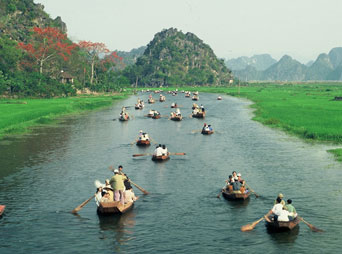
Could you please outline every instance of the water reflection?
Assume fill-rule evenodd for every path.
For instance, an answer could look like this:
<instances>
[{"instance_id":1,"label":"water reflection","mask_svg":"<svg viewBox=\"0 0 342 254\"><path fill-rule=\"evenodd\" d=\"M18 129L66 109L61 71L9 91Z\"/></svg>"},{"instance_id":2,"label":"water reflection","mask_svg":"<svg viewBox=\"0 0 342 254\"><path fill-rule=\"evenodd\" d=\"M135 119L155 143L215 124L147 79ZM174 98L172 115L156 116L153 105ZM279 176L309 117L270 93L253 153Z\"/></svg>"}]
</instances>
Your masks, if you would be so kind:
<instances>
[{"instance_id":1,"label":"water reflection","mask_svg":"<svg viewBox=\"0 0 342 254\"><path fill-rule=\"evenodd\" d=\"M120 246L127 244L127 242L132 240L136 237L133 236L134 232L133 230L136 223L136 214L134 209L124 214L120 215L98 215L99 219L99 225L101 230L99 238L105 240L113 240L113 245L115 253L121 252Z\"/></svg>"},{"instance_id":2,"label":"water reflection","mask_svg":"<svg viewBox=\"0 0 342 254\"><path fill-rule=\"evenodd\" d=\"M225 200L231 207L235 208L239 208L246 207L249 203L251 198L249 198L244 200L240 200L230 201L225 199Z\"/></svg>"},{"instance_id":3,"label":"water reflection","mask_svg":"<svg viewBox=\"0 0 342 254\"><path fill-rule=\"evenodd\" d=\"M271 229L267 228L267 232L271 240L278 244L290 243L294 243L298 236L299 232L299 224L298 226L289 231L281 232L277 232Z\"/></svg>"}]
</instances>

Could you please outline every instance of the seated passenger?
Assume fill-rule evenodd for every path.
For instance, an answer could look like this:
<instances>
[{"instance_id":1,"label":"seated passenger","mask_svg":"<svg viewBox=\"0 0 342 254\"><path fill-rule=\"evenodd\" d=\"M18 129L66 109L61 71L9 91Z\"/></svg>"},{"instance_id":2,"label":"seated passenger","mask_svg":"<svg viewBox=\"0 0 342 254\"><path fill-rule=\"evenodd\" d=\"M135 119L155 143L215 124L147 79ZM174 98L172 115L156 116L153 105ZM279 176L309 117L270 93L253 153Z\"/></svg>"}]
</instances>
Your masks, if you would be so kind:
<instances>
[{"instance_id":1,"label":"seated passenger","mask_svg":"<svg viewBox=\"0 0 342 254\"><path fill-rule=\"evenodd\" d=\"M163 148L162 153L163 155L167 155L168 154L168 150L164 144L162 147L162 150Z\"/></svg>"},{"instance_id":2,"label":"seated passenger","mask_svg":"<svg viewBox=\"0 0 342 254\"><path fill-rule=\"evenodd\" d=\"M281 203L282 199L278 197L276 200L276 203L270 211L269 213L274 214L274 221L277 221L278 217L279 215L280 217L281 212L283 209L283 204Z\"/></svg>"},{"instance_id":3,"label":"seated passenger","mask_svg":"<svg viewBox=\"0 0 342 254\"><path fill-rule=\"evenodd\" d=\"M284 206L283 209L284 210L281 210L279 215L277 219L278 221L287 222L289 221L289 216L293 215L292 213L288 212L285 208Z\"/></svg>"},{"instance_id":4,"label":"seated passenger","mask_svg":"<svg viewBox=\"0 0 342 254\"><path fill-rule=\"evenodd\" d=\"M287 205L286 203L285 208L289 213L292 213L289 217L290 220L292 220L296 218L297 216L296 210L292 204L292 200L290 199L289 199L287 201Z\"/></svg>"},{"instance_id":5,"label":"seated passenger","mask_svg":"<svg viewBox=\"0 0 342 254\"><path fill-rule=\"evenodd\" d=\"M110 194L106 191L104 191L103 194L104 194L100 201L101 202L110 202L114 200L110 200Z\"/></svg>"},{"instance_id":6,"label":"seated passenger","mask_svg":"<svg viewBox=\"0 0 342 254\"><path fill-rule=\"evenodd\" d=\"M277 199L280 198L281 199L281 203L284 207L285 205L285 201L283 200L283 196L284 197L282 193L279 193L277 198L274 202L275 205L277 203Z\"/></svg>"},{"instance_id":7,"label":"seated passenger","mask_svg":"<svg viewBox=\"0 0 342 254\"><path fill-rule=\"evenodd\" d=\"M133 202L137 200L137 198L134 193L132 187L128 187L128 189L127 187L124 193L125 201L125 203L128 203Z\"/></svg>"}]
</instances>

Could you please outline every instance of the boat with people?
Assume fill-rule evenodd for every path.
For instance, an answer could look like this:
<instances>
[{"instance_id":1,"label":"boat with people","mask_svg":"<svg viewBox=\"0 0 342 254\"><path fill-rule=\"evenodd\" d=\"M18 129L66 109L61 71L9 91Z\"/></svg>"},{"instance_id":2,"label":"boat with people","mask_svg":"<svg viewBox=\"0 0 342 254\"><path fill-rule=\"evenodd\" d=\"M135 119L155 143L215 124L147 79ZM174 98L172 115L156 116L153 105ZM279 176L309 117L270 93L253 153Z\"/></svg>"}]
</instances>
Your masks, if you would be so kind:
<instances>
[{"instance_id":1,"label":"boat with people","mask_svg":"<svg viewBox=\"0 0 342 254\"><path fill-rule=\"evenodd\" d=\"M157 113L156 113L152 115L152 119L157 119L161 118L161 114L159 112Z\"/></svg>"},{"instance_id":2,"label":"boat with people","mask_svg":"<svg viewBox=\"0 0 342 254\"><path fill-rule=\"evenodd\" d=\"M158 156L154 154L152 156L152 161L165 161L169 159L169 153L161 155Z\"/></svg>"},{"instance_id":3,"label":"boat with people","mask_svg":"<svg viewBox=\"0 0 342 254\"><path fill-rule=\"evenodd\" d=\"M166 98L166 97L161 94L160 95L159 101L161 102L165 102Z\"/></svg>"},{"instance_id":4,"label":"boat with people","mask_svg":"<svg viewBox=\"0 0 342 254\"><path fill-rule=\"evenodd\" d=\"M217 100L222 100L222 98L223 97L219 96L218 95Z\"/></svg>"},{"instance_id":5,"label":"boat with people","mask_svg":"<svg viewBox=\"0 0 342 254\"><path fill-rule=\"evenodd\" d=\"M193 95L192 100L194 101L198 101L199 100L199 96L197 95Z\"/></svg>"},{"instance_id":6,"label":"boat with people","mask_svg":"<svg viewBox=\"0 0 342 254\"><path fill-rule=\"evenodd\" d=\"M186 91L185 93L185 97L189 98L190 96L190 92Z\"/></svg>"},{"instance_id":7,"label":"boat with people","mask_svg":"<svg viewBox=\"0 0 342 254\"><path fill-rule=\"evenodd\" d=\"M179 109L178 107L176 112L171 112L170 116L170 120L176 121L180 121L182 120L182 116L179 110Z\"/></svg>"},{"instance_id":8,"label":"boat with people","mask_svg":"<svg viewBox=\"0 0 342 254\"><path fill-rule=\"evenodd\" d=\"M301 221L298 216L292 220L288 221L275 221L273 216L271 215L267 215L263 218L265 218L265 225L268 230L275 232L280 232L289 231L299 227L299 224Z\"/></svg>"},{"instance_id":9,"label":"boat with people","mask_svg":"<svg viewBox=\"0 0 342 254\"><path fill-rule=\"evenodd\" d=\"M198 110L197 112L195 109L192 113L192 117L197 118L205 118L205 111L202 111Z\"/></svg>"},{"instance_id":10,"label":"boat with people","mask_svg":"<svg viewBox=\"0 0 342 254\"><path fill-rule=\"evenodd\" d=\"M130 118L128 114L126 113L122 114L119 116L119 121L128 121Z\"/></svg>"},{"instance_id":11,"label":"boat with people","mask_svg":"<svg viewBox=\"0 0 342 254\"><path fill-rule=\"evenodd\" d=\"M160 113L156 110L152 109L151 108L146 116L151 118L156 115L160 115ZM154 118L157 119L159 118Z\"/></svg>"},{"instance_id":12,"label":"boat with people","mask_svg":"<svg viewBox=\"0 0 342 254\"><path fill-rule=\"evenodd\" d=\"M172 103L171 106L171 108L177 108L178 107L177 103Z\"/></svg>"},{"instance_id":13,"label":"boat with people","mask_svg":"<svg viewBox=\"0 0 342 254\"><path fill-rule=\"evenodd\" d=\"M210 135L214 133L214 131L212 130L206 130L202 129L201 134L206 135Z\"/></svg>"},{"instance_id":14,"label":"boat with people","mask_svg":"<svg viewBox=\"0 0 342 254\"><path fill-rule=\"evenodd\" d=\"M155 103L155 100L153 98L149 98L148 101L149 104L151 104Z\"/></svg>"}]
</instances>

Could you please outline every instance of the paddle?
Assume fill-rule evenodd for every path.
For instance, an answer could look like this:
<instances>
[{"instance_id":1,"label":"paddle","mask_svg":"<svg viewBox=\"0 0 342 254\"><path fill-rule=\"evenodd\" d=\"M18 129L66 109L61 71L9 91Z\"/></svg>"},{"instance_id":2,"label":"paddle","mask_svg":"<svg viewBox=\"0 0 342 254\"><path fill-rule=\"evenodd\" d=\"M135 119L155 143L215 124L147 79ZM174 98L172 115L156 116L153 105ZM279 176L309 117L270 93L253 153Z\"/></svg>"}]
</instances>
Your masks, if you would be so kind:
<instances>
[{"instance_id":1,"label":"paddle","mask_svg":"<svg viewBox=\"0 0 342 254\"><path fill-rule=\"evenodd\" d=\"M186 155L186 153L169 153L169 155Z\"/></svg>"},{"instance_id":2,"label":"paddle","mask_svg":"<svg viewBox=\"0 0 342 254\"><path fill-rule=\"evenodd\" d=\"M223 191L223 188L221 191L217 196L217 198L221 198L220 197Z\"/></svg>"},{"instance_id":3,"label":"paddle","mask_svg":"<svg viewBox=\"0 0 342 254\"><path fill-rule=\"evenodd\" d=\"M317 232L325 232L322 230L317 228L303 219L302 217L298 216L298 218L308 226L312 231Z\"/></svg>"},{"instance_id":4,"label":"paddle","mask_svg":"<svg viewBox=\"0 0 342 254\"><path fill-rule=\"evenodd\" d=\"M250 188L250 190L255 196L257 198L260 196L253 191L255 190L253 190L249 187L250 186L245 183L245 185L246 185L249 190Z\"/></svg>"},{"instance_id":5,"label":"paddle","mask_svg":"<svg viewBox=\"0 0 342 254\"><path fill-rule=\"evenodd\" d=\"M92 196L77 207L73 210L72 209L71 213L75 214L79 211L91 200L97 195L95 194Z\"/></svg>"},{"instance_id":6,"label":"paddle","mask_svg":"<svg viewBox=\"0 0 342 254\"><path fill-rule=\"evenodd\" d=\"M256 221L250 224L245 225L241 227L241 230L242 232L249 231L253 230L257 224L263 220L264 220L264 218L270 213L268 213Z\"/></svg>"},{"instance_id":7,"label":"paddle","mask_svg":"<svg viewBox=\"0 0 342 254\"><path fill-rule=\"evenodd\" d=\"M150 193L148 192L144 189L129 179L130 184L131 183L146 195L147 195Z\"/></svg>"},{"instance_id":8,"label":"paddle","mask_svg":"<svg viewBox=\"0 0 342 254\"><path fill-rule=\"evenodd\" d=\"M133 154L133 157L146 156L154 155L151 153L146 153L144 154Z\"/></svg>"}]
</instances>

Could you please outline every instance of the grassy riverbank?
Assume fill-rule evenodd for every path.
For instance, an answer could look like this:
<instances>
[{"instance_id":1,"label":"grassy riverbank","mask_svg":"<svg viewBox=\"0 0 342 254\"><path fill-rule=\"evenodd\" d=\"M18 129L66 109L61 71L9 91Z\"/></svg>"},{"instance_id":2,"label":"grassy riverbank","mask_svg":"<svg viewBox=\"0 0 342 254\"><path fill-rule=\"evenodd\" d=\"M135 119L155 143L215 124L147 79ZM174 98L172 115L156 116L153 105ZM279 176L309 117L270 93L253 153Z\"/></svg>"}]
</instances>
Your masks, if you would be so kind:
<instances>
[{"instance_id":1,"label":"grassy riverbank","mask_svg":"<svg viewBox=\"0 0 342 254\"><path fill-rule=\"evenodd\" d=\"M244 97L254 102L252 107L256 109L254 120L258 121L266 125L283 130L287 132L308 140L327 141L339 144L342 143L342 101L334 100L335 96L342 96L342 83L297 83L283 84L253 83L246 86L238 86L222 88L223 87L202 87L190 88L186 87L178 88L180 90L186 90L215 93L222 93L238 97ZM342 162L342 149L328 150L332 153ZM228 109L227 114L230 114Z\"/></svg>"},{"instance_id":2,"label":"grassy riverbank","mask_svg":"<svg viewBox=\"0 0 342 254\"><path fill-rule=\"evenodd\" d=\"M73 97L66 98L46 99L0 99L0 139L7 135L24 133L29 131L29 127L50 123L57 118L65 115L76 114L82 112L106 107L112 105L114 101L126 98L128 94L117 94L119 95L103 96L95 96Z\"/></svg>"}]
</instances>

